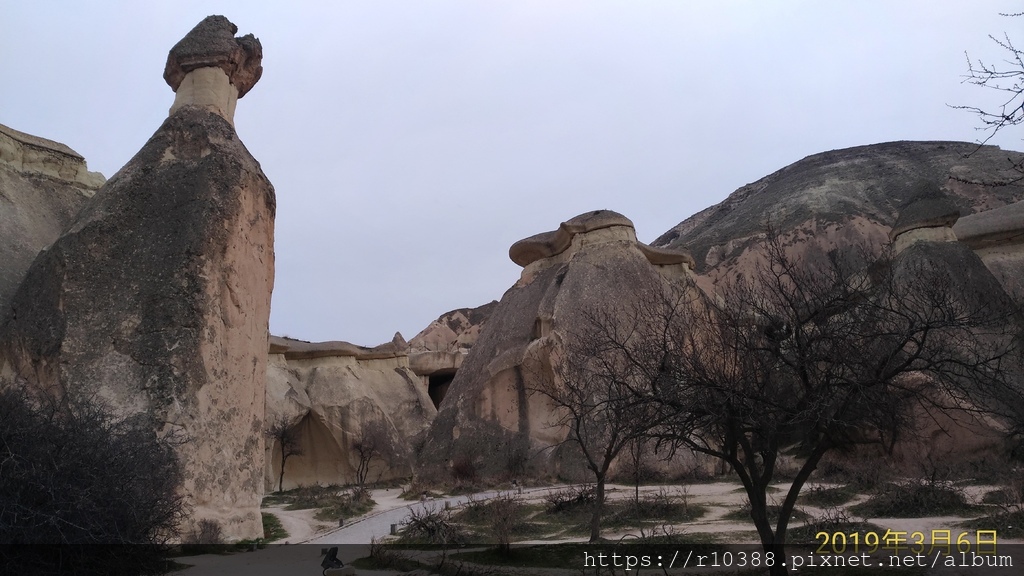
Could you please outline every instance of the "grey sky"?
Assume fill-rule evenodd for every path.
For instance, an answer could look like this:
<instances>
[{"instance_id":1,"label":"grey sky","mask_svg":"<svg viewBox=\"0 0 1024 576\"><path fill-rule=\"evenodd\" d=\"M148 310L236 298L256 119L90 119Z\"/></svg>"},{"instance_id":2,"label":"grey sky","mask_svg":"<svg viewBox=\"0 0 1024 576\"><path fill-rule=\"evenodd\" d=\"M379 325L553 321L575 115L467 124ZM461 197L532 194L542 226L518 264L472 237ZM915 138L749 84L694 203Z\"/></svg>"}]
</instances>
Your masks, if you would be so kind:
<instances>
[{"instance_id":1,"label":"grey sky","mask_svg":"<svg viewBox=\"0 0 1024 576\"><path fill-rule=\"evenodd\" d=\"M1003 57L986 35L1019 30L1021 22L997 14L1022 10L1019 3L1000 1L691 2L518 0L505 2L382 1L298 3L208 2L35 2L0 0L0 124L69 144L109 179L163 122L174 96L161 77L168 49L205 16L220 13L263 41L264 77L237 106L236 130L276 187L278 202L276 236L277 272L271 322L272 332L310 340L340 339L370 345L389 340L396 330L409 339L444 311L499 299L520 273L506 255L510 244L590 209L611 208L634 220L640 240L650 241L691 214L720 201L733 190L814 152L893 140L977 140L977 119L946 104L992 105L995 94L961 84L966 52L991 60ZM1020 150L1020 134L1007 134L994 143Z\"/></svg>"}]
</instances>

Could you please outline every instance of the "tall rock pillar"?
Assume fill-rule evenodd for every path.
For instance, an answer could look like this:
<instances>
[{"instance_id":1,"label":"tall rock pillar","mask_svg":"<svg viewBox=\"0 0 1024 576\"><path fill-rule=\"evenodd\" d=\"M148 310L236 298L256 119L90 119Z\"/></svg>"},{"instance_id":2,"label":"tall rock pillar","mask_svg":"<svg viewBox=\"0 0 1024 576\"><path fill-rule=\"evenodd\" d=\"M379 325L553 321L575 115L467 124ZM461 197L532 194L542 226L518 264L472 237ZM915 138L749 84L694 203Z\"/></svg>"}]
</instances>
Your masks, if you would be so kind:
<instances>
[{"instance_id":1,"label":"tall rock pillar","mask_svg":"<svg viewBox=\"0 0 1024 576\"><path fill-rule=\"evenodd\" d=\"M276 202L273 187L235 133L232 121L235 102L253 86L261 74L262 45L251 35L235 39L237 28L222 16L210 16L171 49L164 77L177 94L170 116L131 161L106 182L65 233L35 260L13 299L11 312L0 331L0 379L94 395L125 414L147 413L159 424L157 432L178 437L188 515L183 532L208 519L217 522L227 540L262 536L260 504L263 489L264 447L263 438L269 315L274 273L273 228Z\"/></svg>"}]
</instances>

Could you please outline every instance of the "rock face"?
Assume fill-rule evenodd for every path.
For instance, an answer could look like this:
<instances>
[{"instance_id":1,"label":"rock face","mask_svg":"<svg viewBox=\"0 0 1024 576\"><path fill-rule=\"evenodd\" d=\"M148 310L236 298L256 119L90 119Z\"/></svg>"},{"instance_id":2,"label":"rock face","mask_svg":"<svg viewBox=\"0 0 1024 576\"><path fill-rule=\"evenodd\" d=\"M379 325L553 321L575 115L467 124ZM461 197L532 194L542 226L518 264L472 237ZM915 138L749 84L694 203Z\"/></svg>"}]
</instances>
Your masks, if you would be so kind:
<instances>
[{"instance_id":1,"label":"rock face","mask_svg":"<svg viewBox=\"0 0 1024 576\"><path fill-rule=\"evenodd\" d=\"M232 122L237 100L242 97L252 88L262 75L262 47L259 41L251 34L238 38L233 37L238 28L224 17L215 15L206 18L201 22L170 50L164 72L164 79L176 94L175 101L170 110L171 114L185 105L204 106Z\"/></svg>"},{"instance_id":2,"label":"rock face","mask_svg":"<svg viewBox=\"0 0 1024 576\"><path fill-rule=\"evenodd\" d=\"M285 422L296 433L302 454L287 458L284 478L284 489L302 485L355 483L359 458L352 445L375 426L386 435L387 450L371 461L368 479L372 481L406 477L412 473L410 459L412 439L422 435L437 413L419 377L409 367L408 345L397 335L393 342L373 348L366 348L343 342L310 343L272 336L267 379L267 422ZM280 445L274 441L267 440L266 488L277 490L281 463Z\"/></svg>"},{"instance_id":3,"label":"rock face","mask_svg":"<svg viewBox=\"0 0 1024 576\"><path fill-rule=\"evenodd\" d=\"M1022 154L967 143L945 142L894 142L827 152L810 156L734 192L726 200L687 219L654 241L659 247L688 246L696 257L697 283L711 294L720 280L750 269L760 261L757 243L768 223L785 239L790 250L799 251L811 242L827 249L861 242L877 248L892 244L900 263L923 262L947 271L961 294L972 294L973 300L1002 304L1008 311L1007 292L1021 301L1024 258L1023 186L991 186L986 183L1011 180L1008 158L1019 163ZM1006 432L994 421L976 418L961 410L943 416L920 415L917 437L906 439L894 448L907 472L919 473L923 465L991 457L1000 450Z\"/></svg>"},{"instance_id":4,"label":"rock face","mask_svg":"<svg viewBox=\"0 0 1024 576\"><path fill-rule=\"evenodd\" d=\"M986 264L966 243L959 242L952 228L957 220L957 212L951 201L932 184L917 188L916 194L900 211L897 223L890 233L895 251L894 274L897 282L912 286L919 285L921 276L945 278L949 283L948 290L957 296L968 310L988 310L990 314L1008 321L1012 331L1019 333L1021 326L1018 307ZM931 389L930 399L934 406L947 406L945 411L919 411L915 416L915 432L900 440L894 447L896 460L907 472L918 473L922 470L959 467L982 464L988 459L997 460L1006 453L1009 428L995 418L964 409L950 401L947 394ZM1016 395L994 390L980 395L1001 411L1019 401ZM1014 363L1004 362L1004 370L1014 370Z\"/></svg>"},{"instance_id":5,"label":"rock face","mask_svg":"<svg viewBox=\"0 0 1024 576\"><path fill-rule=\"evenodd\" d=\"M813 236L830 244L863 240L880 245L887 242L887 233L896 222L898 210L914 193L915 185L922 181L936 182L949 196L950 200L963 216L1004 206L1024 199L1024 186L988 186L983 183L1009 180L1012 174L1007 157L1019 161L1023 155L993 147L960 142L920 142L907 141L869 145L812 155L734 192L726 200L683 221L653 242L658 247L687 247L695 257L697 273L709 281L703 284L708 288L725 270L742 266L746 248L755 242L768 222L779 232L802 238Z\"/></svg>"},{"instance_id":6,"label":"rock face","mask_svg":"<svg viewBox=\"0 0 1024 576\"><path fill-rule=\"evenodd\" d=\"M958 239L974 250L999 281L1008 294L1020 305L1024 305L1024 201L1008 205L963 217L952 228Z\"/></svg>"},{"instance_id":7,"label":"rock face","mask_svg":"<svg viewBox=\"0 0 1024 576\"><path fill-rule=\"evenodd\" d=\"M510 257L525 268L520 279L496 305L473 347L457 372L443 401L420 455L418 474L430 480L443 480L459 474L494 476L528 473L550 476L571 474L567 468L578 462L551 448L565 438L566 430L550 425L553 410L545 398L530 392L524 379L524 359L530 354L545 354L545 342L578 331L583 321L582 311L613 301L627 301L645 288L661 287L663 281L689 283L689 256L683 251L652 251L637 241L631 221L619 214L605 210L586 213L561 224L558 230L519 241L510 249Z\"/></svg>"},{"instance_id":8,"label":"rock face","mask_svg":"<svg viewBox=\"0 0 1024 576\"><path fill-rule=\"evenodd\" d=\"M37 254L55 241L63 230L71 223L79 210L105 181L101 174L87 171L85 160L71 148L59 143L31 135L0 125L0 264L0 318L4 317L11 298Z\"/></svg>"},{"instance_id":9,"label":"rock face","mask_svg":"<svg viewBox=\"0 0 1024 576\"><path fill-rule=\"evenodd\" d=\"M226 539L262 536L260 504L263 489L264 457L263 431L270 300L274 273L273 230L275 199L273 188L228 121L203 106L186 105L175 110L133 159L101 188L62 236L37 258L13 298L10 315L0 330L0 378L23 385L56 386L68 391L95 394L126 414L147 413L163 424L158 433L175 435L184 442L178 453L184 469L183 493L190 512L185 531L201 520L217 521Z\"/></svg>"},{"instance_id":10,"label":"rock face","mask_svg":"<svg viewBox=\"0 0 1024 576\"><path fill-rule=\"evenodd\" d=\"M409 365L415 374L420 377L435 407L439 406L458 370L478 338L480 333L498 302L493 301L480 307L458 309L445 313L414 337L410 343L409 358Z\"/></svg>"}]
</instances>

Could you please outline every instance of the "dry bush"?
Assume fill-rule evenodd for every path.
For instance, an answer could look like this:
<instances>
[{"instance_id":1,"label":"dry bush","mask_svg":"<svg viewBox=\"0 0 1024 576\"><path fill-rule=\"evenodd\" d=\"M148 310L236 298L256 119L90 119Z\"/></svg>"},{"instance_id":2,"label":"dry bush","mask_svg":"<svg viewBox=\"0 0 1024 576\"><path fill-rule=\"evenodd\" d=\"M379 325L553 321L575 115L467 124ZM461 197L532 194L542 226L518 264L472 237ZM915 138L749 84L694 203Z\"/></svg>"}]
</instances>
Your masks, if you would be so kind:
<instances>
[{"instance_id":1,"label":"dry bush","mask_svg":"<svg viewBox=\"0 0 1024 576\"><path fill-rule=\"evenodd\" d=\"M929 517L973 511L974 507L969 503L963 491L949 483L934 481L910 480L883 485L868 501L851 507L850 511L864 517L910 518L919 517Z\"/></svg>"},{"instance_id":2,"label":"dry bush","mask_svg":"<svg viewBox=\"0 0 1024 576\"><path fill-rule=\"evenodd\" d=\"M0 566L12 573L140 574L151 571L160 560L158 548L176 533L184 508L178 490L181 474L172 444L157 437L154 421L142 415L123 419L97 400L67 392L59 398L39 389L32 395L18 388L0 392Z\"/></svg>"},{"instance_id":3,"label":"dry bush","mask_svg":"<svg viewBox=\"0 0 1024 576\"><path fill-rule=\"evenodd\" d=\"M562 490L551 492L544 497L547 504L547 511L551 513L556 513L565 512L578 509L584 507L590 507L596 503L596 494L595 487L590 484L584 484L570 486Z\"/></svg>"},{"instance_id":4,"label":"dry bush","mask_svg":"<svg viewBox=\"0 0 1024 576\"><path fill-rule=\"evenodd\" d=\"M413 507L409 518L405 521L398 540L403 543L433 544L448 546L457 546L467 543L467 537L461 528L453 521L450 509L440 509L430 506Z\"/></svg>"}]
</instances>

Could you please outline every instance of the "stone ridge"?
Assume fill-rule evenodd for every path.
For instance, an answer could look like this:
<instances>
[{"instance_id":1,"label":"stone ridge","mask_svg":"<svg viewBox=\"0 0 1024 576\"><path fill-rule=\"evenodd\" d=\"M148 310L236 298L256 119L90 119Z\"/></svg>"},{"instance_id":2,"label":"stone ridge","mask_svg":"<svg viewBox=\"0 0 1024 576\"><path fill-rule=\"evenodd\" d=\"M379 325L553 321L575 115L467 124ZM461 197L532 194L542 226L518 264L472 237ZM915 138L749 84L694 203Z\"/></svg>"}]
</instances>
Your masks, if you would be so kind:
<instances>
[{"instance_id":1,"label":"stone ridge","mask_svg":"<svg viewBox=\"0 0 1024 576\"><path fill-rule=\"evenodd\" d=\"M396 333L393 341L374 347L365 347L343 341L309 342L290 338L275 336L270 336L269 353L274 354L283 354L287 360L298 359L307 359L331 357L353 357L359 360L382 359L404 357L409 355L409 347L400 333Z\"/></svg>"},{"instance_id":2,"label":"stone ridge","mask_svg":"<svg viewBox=\"0 0 1024 576\"><path fill-rule=\"evenodd\" d=\"M1020 242L1024 237L1024 201L1013 204L966 216L958 220L953 229L958 239L974 249L985 248L999 243Z\"/></svg>"},{"instance_id":3,"label":"stone ridge","mask_svg":"<svg viewBox=\"0 0 1024 576\"><path fill-rule=\"evenodd\" d=\"M898 218L889 234L890 240L895 239L898 235L911 230L930 227L952 227L959 218L960 214L959 210L949 198L922 198L908 204L905 208L900 210Z\"/></svg>"},{"instance_id":4,"label":"stone ridge","mask_svg":"<svg viewBox=\"0 0 1024 576\"><path fill-rule=\"evenodd\" d=\"M231 84L238 89L238 98L243 97L256 83L262 75L262 46L259 40L251 34L238 38L233 37L238 28L224 16L212 15L204 19L170 50L163 76L168 85L176 92L188 72L202 68L219 67L227 74Z\"/></svg>"},{"instance_id":5,"label":"stone ridge","mask_svg":"<svg viewBox=\"0 0 1024 576\"><path fill-rule=\"evenodd\" d=\"M727 267L754 242L768 224L781 233L805 228L810 231L846 227L852 218L858 218L884 235L897 220L898 208L911 198L916 183L927 180L939 183L963 215L999 207L1024 199L1024 185L1014 185L995 187L973 182L1007 181L1014 175L1010 160L1018 162L1024 157L1021 153L967 142L928 141L898 141L837 150L811 155L733 192L727 199L688 218L651 243L662 248L687 247L696 259L697 271L702 274L723 266Z\"/></svg>"},{"instance_id":6,"label":"stone ridge","mask_svg":"<svg viewBox=\"0 0 1024 576\"><path fill-rule=\"evenodd\" d=\"M76 159L84 161L84 157L66 145L58 142L29 134L13 129L3 124L0 124L0 132L21 143L29 145L70 156Z\"/></svg>"}]
</instances>

